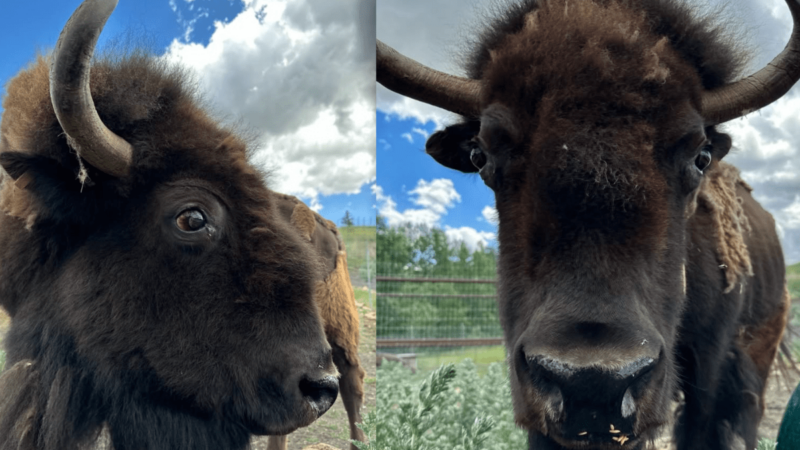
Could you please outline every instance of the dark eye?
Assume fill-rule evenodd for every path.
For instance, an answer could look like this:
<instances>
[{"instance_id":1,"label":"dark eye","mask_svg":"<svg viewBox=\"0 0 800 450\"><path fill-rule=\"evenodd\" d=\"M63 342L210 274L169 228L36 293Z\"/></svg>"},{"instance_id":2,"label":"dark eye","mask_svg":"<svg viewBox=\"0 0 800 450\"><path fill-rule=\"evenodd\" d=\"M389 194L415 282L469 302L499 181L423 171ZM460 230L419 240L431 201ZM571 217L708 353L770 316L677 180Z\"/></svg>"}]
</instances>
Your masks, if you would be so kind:
<instances>
[{"instance_id":1,"label":"dark eye","mask_svg":"<svg viewBox=\"0 0 800 450\"><path fill-rule=\"evenodd\" d=\"M700 172L703 172L710 165L711 161L711 156L710 149L711 151L711 146L707 144L702 149L698 156L695 159L695 165Z\"/></svg>"},{"instance_id":2,"label":"dark eye","mask_svg":"<svg viewBox=\"0 0 800 450\"><path fill-rule=\"evenodd\" d=\"M204 215L197 209L188 209L181 212L176 219L176 224L179 229L185 232L195 232L203 229L206 225L206 220Z\"/></svg>"},{"instance_id":3,"label":"dark eye","mask_svg":"<svg viewBox=\"0 0 800 450\"><path fill-rule=\"evenodd\" d=\"M475 144L472 149L470 155L470 159L472 163L477 169L481 169L486 163L486 156L480 148L479 145Z\"/></svg>"}]
</instances>

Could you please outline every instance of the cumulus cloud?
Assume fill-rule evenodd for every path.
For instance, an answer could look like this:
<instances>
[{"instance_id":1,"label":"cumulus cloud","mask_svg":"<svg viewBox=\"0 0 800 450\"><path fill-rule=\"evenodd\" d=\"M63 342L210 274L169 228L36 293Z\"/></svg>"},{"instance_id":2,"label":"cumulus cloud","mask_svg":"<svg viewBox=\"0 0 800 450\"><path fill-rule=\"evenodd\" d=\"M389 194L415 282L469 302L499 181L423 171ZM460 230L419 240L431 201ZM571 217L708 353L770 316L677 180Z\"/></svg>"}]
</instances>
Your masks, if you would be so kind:
<instances>
[{"instance_id":1,"label":"cumulus cloud","mask_svg":"<svg viewBox=\"0 0 800 450\"><path fill-rule=\"evenodd\" d=\"M800 262L800 203L798 196L800 189L800 95L781 99L770 107L726 125L725 129L733 139L735 147L732 152L726 159L741 170L743 178L754 188L753 196L775 217L781 237L787 262Z\"/></svg>"},{"instance_id":2,"label":"cumulus cloud","mask_svg":"<svg viewBox=\"0 0 800 450\"><path fill-rule=\"evenodd\" d=\"M498 214L496 208L492 206L486 206L482 211L482 216L485 221L496 226L499 222Z\"/></svg>"},{"instance_id":3,"label":"cumulus cloud","mask_svg":"<svg viewBox=\"0 0 800 450\"><path fill-rule=\"evenodd\" d=\"M413 0L401 2L378 2L377 27L378 39L402 53L430 67L450 73L461 74L456 64L450 53L458 44L457 30L461 29L473 10L474 1L419 1ZM404 119L413 118L422 124L432 120L438 129L454 121L456 115L440 109L396 94L378 84L377 91L377 106L381 111ZM413 29L414 33L409 33L409 29Z\"/></svg>"},{"instance_id":4,"label":"cumulus cloud","mask_svg":"<svg viewBox=\"0 0 800 450\"><path fill-rule=\"evenodd\" d=\"M408 192L411 202L420 208L407 208L402 212L397 210L397 204L390 196L384 195L382 188L376 184L372 189L379 204L379 214L385 217L389 226L398 226L411 223L431 227L438 226L443 215L447 214L447 209L452 208L456 202L460 202L461 198L450 179L435 179L430 182L420 179L415 189Z\"/></svg>"},{"instance_id":5,"label":"cumulus cloud","mask_svg":"<svg viewBox=\"0 0 800 450\"><path fill-rule=\"evenodd\" d=\"M209 9L200 5L195 9L194 0L183 0L188 5L181 5L175 0L169 0L169 6L176 15L177 22L183 27L184 31L183 38L184 42L190 42L192 33L198 20L209 17Z\"/></svg>"},{"instance_id":6,"label":"cumulus cloud","mask_svg":"<svg viewBox=\"0 0 800 450\"><path fill-rule=\"evenodd\" d=\"M164 58L195 69L203 93L215 109L225 114L233 122L242 122L256 133L260 149L253 159L273 173L271 180L274 189L308 198L319 204L318 195L358 193L364 184L375 179L374 2L330 2L322 0L289 1L244 0L244 10L227 23L215 22L215 30L207 45L173 40Z\"/></svg>"},{"instance_id":7,"label":"cumulus cloud","mask_svg":"<svg viewBox=\"0 0 800 450\"><path fill-rule=\"evenodd\" d=\"M470 251L474 251L480 247L485 247L491 242L496 240L496 235L492 232L478 231L473 228L464 226L462 227L456 228L445 226L444 230L448 240L452 244L457 245L463 242Z\"/></svg>"},{"instance_id":8,"label":"cumulus cloud","mask_svg":"<svg viewBox=\"0 0 800 450\"><path fill-rule=\"evenodd\" d=\"M398 211L396 202L389 196L384 194L383 189L377 184L371 185L372 191L376 196L379 214L385 219L388 226L399 226L407 224L422 225L428 227L440 227L442 217L460 201L461 197L455 189L451 179L436 179L429 181L420 179L414 189L408 192L411 202L418 207ZM496 239L494 233L478 231L473 228L465 226L456 228L445 225L444 230L448 240L452 243L464 242L470 250L475 250L480 245L485 246Z\"/></svg>"}]
</instances>

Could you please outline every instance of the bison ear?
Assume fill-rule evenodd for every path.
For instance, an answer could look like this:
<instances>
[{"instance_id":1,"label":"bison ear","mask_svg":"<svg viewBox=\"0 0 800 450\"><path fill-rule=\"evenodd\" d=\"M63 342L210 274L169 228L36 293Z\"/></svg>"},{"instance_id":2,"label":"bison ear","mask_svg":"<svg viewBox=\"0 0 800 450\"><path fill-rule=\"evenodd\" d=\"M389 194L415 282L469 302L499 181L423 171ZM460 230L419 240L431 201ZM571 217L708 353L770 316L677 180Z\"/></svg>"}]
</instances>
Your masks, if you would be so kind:
<instances>
[{"instance_id":1,"label":"bison ear","mask_svg":"<svg viewBox=\"0 0 800 450\"><path fill-rule=\"evenodd\" d=\"M74 172L48 157L20 152L2 152L0 156L0 165L14 181L12 190L10 180L3 182L4 203L8 204L9 198L5 197L8 192L16 192L14 196L15 208L20 208L23 201L37 218L47 218L59 223L89 224L96 219L98 189L83 189ZM26 220L30 221L32 216Z\"/></svg>"},{"instance_id":2,"label":"bison ear","mask_svg":"<svg viewBox=\"0 0 800 450\"><path fill-rule=\"evenodd\" d=\"M712 157L717 160L723 159L728 153L732 145L732 140L728 134L719 132L712 127L706 128L706 135L712 144Z\"/></svg>"},{"instance_id":3,"label":"bison ear","mask_svg":"<svg viewBox=\"0 0 800 450\"><path fill-rule=\"evenodd\" d=\"M314 232L316 225L314 214L304 203L298 202L294 208L289 222L308 240L310 241Z\"/></svg>"},{"instance_id":4,"label":"bison ear","mask_svg":"<svg viewBox=\"0 0 800 450\"><path fill-rule=\"evenodd\" d=\"M472 173L479 171L471 161L470 157L471 147L469 143L480 131L481 124L479 120L471 120L466 122L450 126L433 134L426 142L426 152L438 162L446 167L467 173Z\"/></svg>"}]
</instances>

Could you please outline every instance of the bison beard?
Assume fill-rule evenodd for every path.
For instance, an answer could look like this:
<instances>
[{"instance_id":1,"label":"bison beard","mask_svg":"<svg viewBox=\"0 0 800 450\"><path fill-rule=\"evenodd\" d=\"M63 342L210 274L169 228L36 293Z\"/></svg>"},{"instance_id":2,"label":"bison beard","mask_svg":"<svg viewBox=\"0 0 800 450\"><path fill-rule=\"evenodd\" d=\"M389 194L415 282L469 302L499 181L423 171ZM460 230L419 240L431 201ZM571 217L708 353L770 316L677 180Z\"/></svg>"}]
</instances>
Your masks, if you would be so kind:
<instances>
[{"instance_id":1,"label":"bison beard","mask_svg":"<svg viewBox=\"0 0 800 450\"><path fill-rule=\"evenodd\" d=\"M463 115L462 120L431 136L425 150L443 165L464 172L476 172L494 192L499 219L498 306L507 348L516 423L529 430L530 449L642 449L669 420L671 401L682 391L685 399L675 429L678 450L754 448L766 380L787 320L783 257L772 217L757 204L735 169L721 161L731 148L732 140L715 126L767 105L784 95L800 77L800 1L786 0L796 24L790 43L770 64L746 79L736 81L747 59L727 25L676 0L523 0L510 5L474 36L464 64L468 78L456 77L431 70L378 43L378 81L399 93Z\"/></svg>"},{"instance_id":2,"label":"bison beard","mask_svg":"<svg viewBox=\"0 0 800 450\"><path fill-rule=\"evenodd\" d=\"M248 163L247 144L231 130L220 125L202 109L182 71L146 54L110 55L92 60L93 45L116 1L85 0L64 28L54 55L40 57L8 83L0 129L0 208L0 302L13 318L6 344L8 369L0 381L6 394L0 404L0 448L53 449L88 448L105 428L115 449L243 449L252 434L285 434L310 423L328 409L337 396L336 354L347 351L351 407L360 407L360 368L350 352L358 334L327 343L315 294L336 262L325 263L302 225L280 211L285 197L266 188L265 176ZM353 306L339 320L352 322Z\"/></svg>"}]
</instances>

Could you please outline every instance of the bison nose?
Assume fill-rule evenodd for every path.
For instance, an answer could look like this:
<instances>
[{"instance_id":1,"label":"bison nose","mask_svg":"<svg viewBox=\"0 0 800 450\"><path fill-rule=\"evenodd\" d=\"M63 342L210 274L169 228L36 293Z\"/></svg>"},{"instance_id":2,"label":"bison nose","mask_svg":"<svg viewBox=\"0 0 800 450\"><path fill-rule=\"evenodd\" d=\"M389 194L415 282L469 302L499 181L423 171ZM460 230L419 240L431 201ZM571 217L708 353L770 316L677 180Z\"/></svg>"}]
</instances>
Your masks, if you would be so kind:
<instances>
[{"instance_id":1,"label":"bison nose","mask_svg":"<svg viewBox=\"0 0 800 450\"><path fill-rule=\"evenodd\" d=\"M319 378L304 377L300 382L300 389L301 393L312 409L316 411L318 417L325 413L332 405L336 399L338 394L338 380L333 374Z\"/></svg>"},{"instance_id":2,"label":"bison nose","mask_svg":"<svg viewBox=\"0 0 800 450\"><path fill-rule=\"evenodd\" d=\"M601 363L577 364L545 354L527 356L521 351L522 361L518 361L517 367L522 367L526 373L517 375L528 377L544 402L544 412L550 421L561 423L564 436L570 436L589 439L597 436L617 433L632 434L638 406L637 401L641 398L653 370L658 364L659 358L644 356L629 360L617 361L613 364Z\"/></svg>"}]
</instances>

